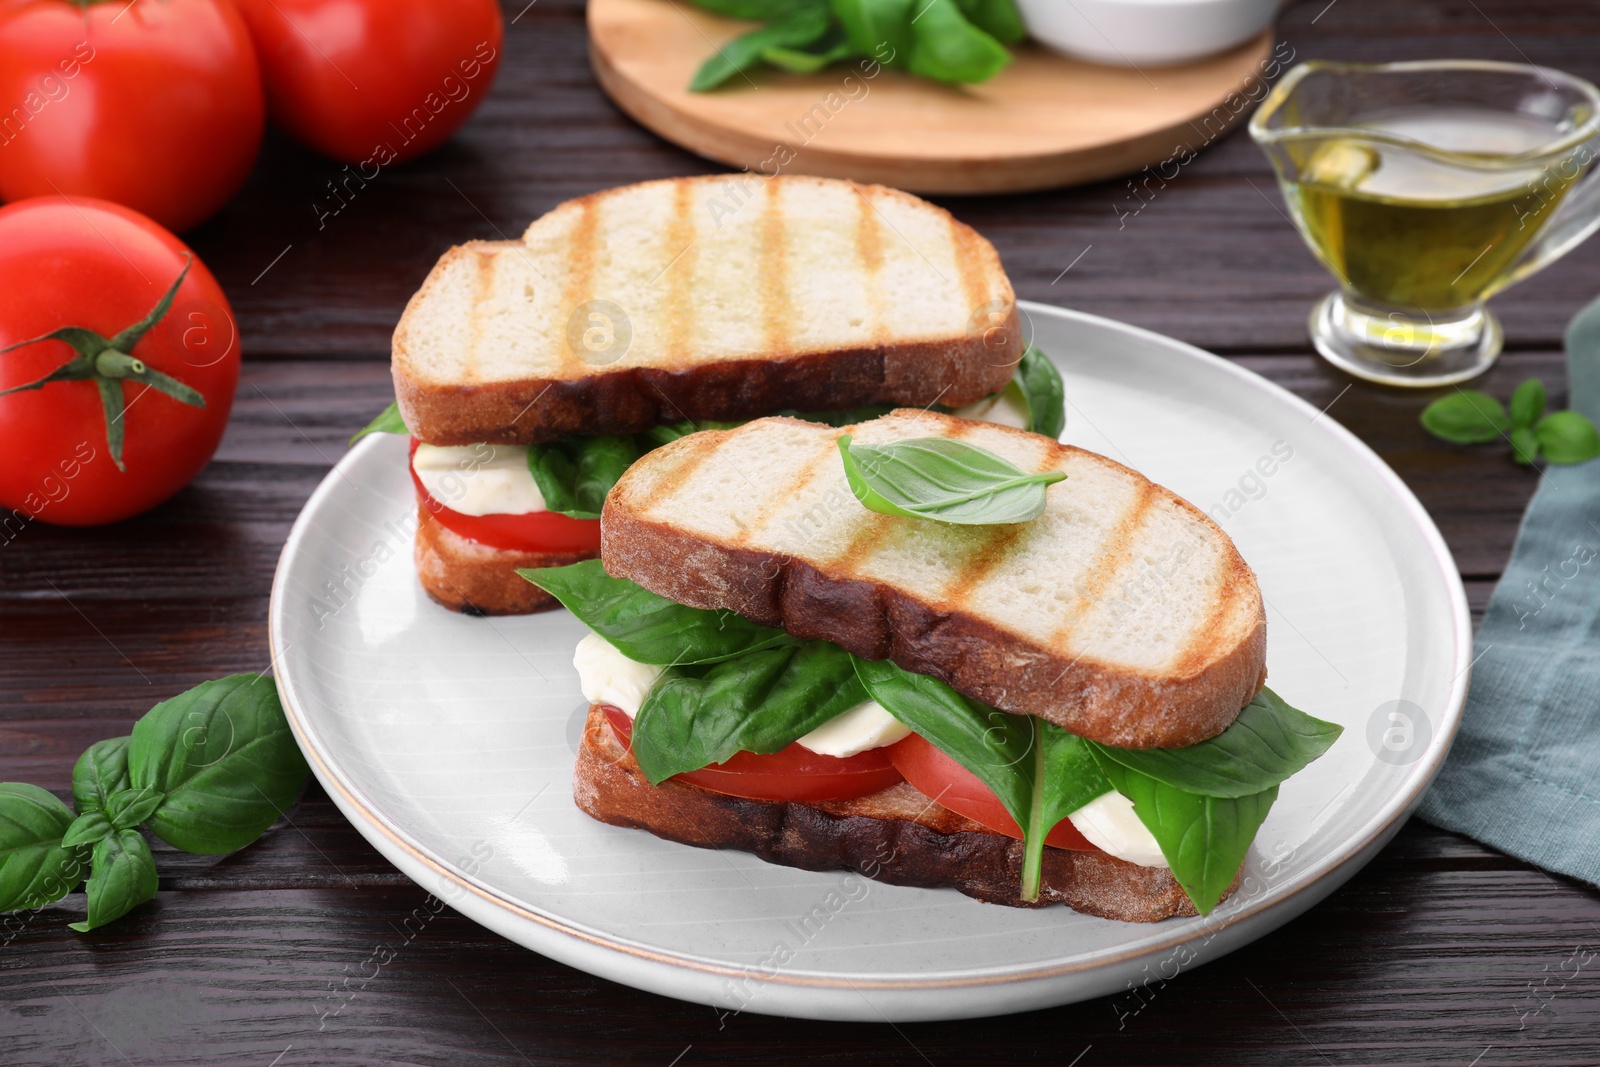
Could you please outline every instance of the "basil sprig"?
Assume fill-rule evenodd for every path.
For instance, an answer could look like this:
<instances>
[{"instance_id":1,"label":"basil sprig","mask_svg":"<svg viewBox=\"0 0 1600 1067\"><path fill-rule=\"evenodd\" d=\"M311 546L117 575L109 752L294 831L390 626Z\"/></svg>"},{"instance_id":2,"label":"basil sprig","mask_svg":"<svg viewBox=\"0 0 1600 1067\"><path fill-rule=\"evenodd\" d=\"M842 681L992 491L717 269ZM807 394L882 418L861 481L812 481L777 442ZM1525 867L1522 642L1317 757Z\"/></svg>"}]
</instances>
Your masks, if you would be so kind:
<instances>
[{"instance_id":1,"label":"basil sprig","mask_svg":"<svg viewBox=\"0 0 1600 1067\"><path fill-rule=\"evenodd\" d=\"M1024 845L1021 897L1028 902L1039 899L1044 839L1064 817L1112 789L1083 739L1032 716L1012 715L972 700L936 679L904 670L888 660L856 660L856 672L875 702L975 775L993 792L1022 830Z\"/></svg>"},{"instance_id":2,"label":"basil sprig","mask_svg":"<svg viewBox=\"0 0 1600 1067\"><path fill-rule=\"evenodd\" d=\"M400 415L397 402L392 401L387 407L361 430L349 439L348 443L352 445L369 434L380 433L408 435L409 431Z\"/></svg>"},{"instance_id":3,"label":"basil sprig","mask_svg":"<svg viewBox=\"0 0 1600 1067\"><path fill-rule=\"evenodd\" d=\"M1581 463L1600 456L1600 431L1580 412L1567 410L1545 413L1547 396L1542 380L1531 378L1521 382L1511 397L1509 408L1494 397L1480 391L1459 389L1430 403L1420 414L1421 425L1432 435L1456 444L1490 443L1505 438L1510 440L1512 459L1527 466L1542 457L1550 463L1564 465Z\"/></svg>"},{"instance_id":4,"label":"basil sprig","mask_svg":"<svg viewBox=\"0 0 1600 1067\"><path fill-rule=\"evenodd\" d=\"M729 610L702 610L685 606L648 591L629 580L610 577L597 559L560 567L518 569L518 574L556 597L572 613L629 658L641 663L663 666L679 666L716 663L752 651L794 643L795 639L781 630L760 626Z\"/></svg>"},{"instance_id":5,"label":"basil sprig","mask_svg":"<svg viewBox=\"0 0 1600 1067\"><path fill-rule=\"evenodd\" d=\"M775 753L824 723L868 700L849 653L827 641L806 642L748 652L705 669L675 668L658 680L639 709L632 733L632 750L647 778L655 785L677 774L724 762L738 752Z\"/></svg>"},{"instance_id":6,"label":"basil sprig","mask_svg":"<svg viewBox=\"0 0 1600 1067\"><path fill-rule=\"evenodd\" d=\"M293 739L271 680L252 673L204 683L156 706L136 723L131 736L98 742L83 753L73 769L72 790L76 812L42 789L19 783L0 783L0 911L39 908L63 898L82 882L87 864L87 918L69 926L83 933L113 921L156 894L158 878L154 857L139 825L180 850L206 854L230 852L254 841L293 803L309 771Z\"/></svg>"},{"instance_id":7,"label":"basil sprig","mask_svg":"<svg viewBox=\"0 0 1600 1067\"><path fill-rule=\"evenodd\" d=\"M944 438L915 438L882 445L856 445L847 433L837 440L850 490L867 509L886 515L915 517L968 526L1029 522L1044 512L1046 486L1066 479L1063 471L1025 472L999 455L963 441Z\"/></svg>"}]
</instances>

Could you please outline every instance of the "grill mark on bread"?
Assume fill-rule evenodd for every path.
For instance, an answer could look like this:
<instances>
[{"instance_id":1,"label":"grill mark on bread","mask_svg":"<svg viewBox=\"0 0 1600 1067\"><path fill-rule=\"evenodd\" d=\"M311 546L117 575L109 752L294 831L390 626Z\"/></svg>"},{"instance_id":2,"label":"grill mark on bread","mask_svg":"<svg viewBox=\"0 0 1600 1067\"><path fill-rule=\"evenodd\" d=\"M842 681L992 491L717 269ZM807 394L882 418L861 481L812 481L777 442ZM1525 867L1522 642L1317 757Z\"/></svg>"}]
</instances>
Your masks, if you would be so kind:
<instances>
[{"instance_id":1,"label":"grill mark on bread","mask_svg":"<svg viewBox=\"0 0 1600 1067\"><path fill-rule=\"evenodd\" d=\"M596 204L602 197L585 197L577 203L578 217L568 234L566 257L569 269L566 286L562 294L560 309L564 314L552 338L561 356L559 363L563 378L582 378L591 370L566 340L566 321L579 305L591 299L597 220Z\"/></svg>"},{"instance_id":2,"label":"grill mark on bread","mask_svg":"<svg viewBox=\"0 0 1600 1067\"><path fill-rule=\"evenodd\" d=\"M495 258L494 254L475 248L472 259L475 271L473 282L474 303L472 308L468 348L463 377L468 382L476 381L478 377L477 371L480 363L480 349L482 340L483 320L482 309L492 294Z\"/></svg>"},{"instance_id":3,"label":"grill mark on bread","mask_svg":"<svg viewBox=\"0 0 1600 1067\"><path fill-rule=\"evenodd\" d=\"M1190 641L1179 654L1174 667L1176 673L1187 676L1199 671L1215 658L1216 650L1221 643L1223 624L1235 613L1240 593L1239 584L1234 566L1235 561L1224 554L1218 562L1220 587L1202 624L1194 630Z\"/></svg>"},{"instance_id":4,"label":"grill mark on bread","mask_svg":"<svg viewBox=\"0 0 1600 1067\"><path fill-rule=\"evenodd\" d=\"M1139 488L1139 496L1103 539L1093 556L1100 564L1086 579L1087 589L1075 598L1069 610L1067 622L1051 636L1051 645L1066 642L1088 611L1099 605L1106 592L1131 556L1133 539L1149 511L1159 497L1158 487L1146 480Z\"/></svg>"},{"instance_id":5,"label":"grill mark on bread","mask_svg":"<svg viewBox=\"0 0 1600 1067\"><path fill-rule=\"evenodd\" d=\"M975 551L965 562L959 578L945 593L941 607L945 610L959 610L965 607L975 591L980 588L989 575L1003 563L1009 555L1012 547L1027 531L1027 524L1015 524L998 531L992 531L988 539L979 543ZM1035 473L1059 468L1059 463L1047 453L1043 465L1036 467ZM964 426L959 436L951 433L952 437L965 436L967 431Z\"/></svg>"},{"instance_id":6,"label":"grill mark on bread","mask_svg":"<svg viewBox=\"0 0 1600 1067\"><path fill-rule=\"evenodd\" d=\"M868 198L868 193L858 189L856 199L858 217L856 229L856 244L862 270L867 282L865 295L873 317L872 336L874 341L881 344L889 339L884 293L880 277L884 261L883 237L876 211Z\"/></svg>"},{"instance_id":7,"label":"grill mark on bread","mask_svg":"<svg viewBox=\"0 0 1600 1067\"><path fill-rule=\"evenodd\" d=\"M674 363L688 362L695 310L691 295L694 272L694 230L692 214L691 188L688 183L679 183L674 190L673 217L667 229L664 251L676 257L664 269L668 287L667 352Z\"/></svg>"},{"instance_id":8,"label":"grill mark on bread","mask_svg":"<svg viewBox=\"0 0 1600 1067\"><path fill-rule=\"evenodd\" d=\"M786 493L791 498L798 495L820 475L832 457L826 452L814 457L803 466L790 481ZM756 521L746 526L741 526L741 532L736 541L736 545L743 546L757 533L765 531L775 518L777 509L768 507Z\"/></svg>"},{"instance_id":9,"label":"grill mark on bread","mask_svg":"<svg viewBox=\"0 0 1600 1067\"><path fill-rule=\"evenodd\" d=\"M977 261L978 244L981 240L973 230L950 216L951 246L970 310L973 315L988 302L988 289Z\"/></svg>"},{"instance_id":10,"label":"grill mark on bread","mask_svg":"<svg viewBox=\"0 0 1600 1067\"><path fill-rule=\"evenodd\" d=\"M762 254L760 258L762 320L766 343L774 352L788 349L790 332L787 287L787 225L776 183L769 181L762 184L765 200L761 232Z\"/></svg>"}]
</instances>

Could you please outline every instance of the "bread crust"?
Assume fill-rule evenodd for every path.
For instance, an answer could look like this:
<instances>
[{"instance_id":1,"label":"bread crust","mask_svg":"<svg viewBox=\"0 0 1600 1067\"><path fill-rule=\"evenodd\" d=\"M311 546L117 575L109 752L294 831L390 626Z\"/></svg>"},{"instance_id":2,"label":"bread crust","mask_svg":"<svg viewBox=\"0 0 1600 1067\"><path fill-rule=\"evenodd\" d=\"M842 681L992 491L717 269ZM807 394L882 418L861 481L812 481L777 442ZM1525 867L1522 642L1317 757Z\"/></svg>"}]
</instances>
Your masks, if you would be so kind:
<instances>
[{"instance_id":1,"label":"bread crust","mask_svg":"<svg viewBox=\"0 0 1600 1067\"><path fill-rule=\"evenodd\" d=\"M668 840L706 848L737 848L778 864L810 870L850 870L889 884L954 889L984 902L1016 907L1042 907L1060 903L1080 912L1119 921L1144 922L1197 914L1192 903L1167 868L1144 867L1101 853L1045 848L1040 899L1029 903L1019 898L1023 843L988 830L928 800L905 782L863 799L808 804L736 798L672 780L653 787L610 729L598 704L589 713L574 769L574 798L579 808L602 823L647 830Z\"/></svg>"},{"instance_id":2,"label":"bread crust","mask_svg":"<svg viewBox=\"0 0 1600 1067\"><path fill-rule=\"evenodd\" d=\"M949 220L953 241L974 274L981 274L995 295L979 307L984 317L960 335L819 350L777 350L762 357L673 367L670 363L612 370L596 367L577 378L539 377L479 383L431 381L413 373L409 349L412 319L449 276L448 268L460 258L522 246L520 241L472 241L447 250L404 310L392 339L392 371L398 408L414 437L436 445L545 443L572 434L630 433L681 420L739 421L782 410L836 411L877 404L961 406L1002 389L1022 356L1022 328L1013 290L992 243L938 206L884 186L861 185L854 190L860 195L905 200ZM562 203L544 218L581 210L628 187L618 187ZM640 184L722 184L725 176ZM808 176L776 176L768 182L829 182Z\"/></svg>"},{"instance_id":3,"label":"bread crust","mask_svg":"<svg viewBox=\"0 0 1600 1067\"><path fill-rule=\"evenodd\" d=\"M590 553L540 553L500 549L464 538L440 524L421 504L415 541L414 562L423 588L433 600L454 611L483 615L525 614L555 609L560 604L553 596L516 574L518 568L560 566L595 557Z\"/></svg>"},{"instance_id":4,"label":"bread crust","mask_svg":"<svg viewBox=\"0 0 1600 1067\"><path fill-rule=\"evenodd\" d=\"M889 659L908 670L938 678L970 697L1017 714L1034 714L1088 739L1124 748L1186 747L1223 732L1265 683L1266 622L1253 574L1224 534L1204 513L1173 495L1173 499L1223 538L1230 553L1225 594L1256 597L1255 623L1236 643L1184 675L1154 675L1100 662L1086 654L1073 658L960 609L926 601L896 585L830 573L796 557L720 543L641 516L649 501L634 501L627 474L607 499L602 519L602 557L607 571L685 605L707 609L731 609L763 625L781 628L800 638L829 640L866 659ZM739 431L706 431L666 448L714 448L722 435ZM1120 468L1114 461L1095 455L1097 461Z\"/></svg>"}]
</instances>

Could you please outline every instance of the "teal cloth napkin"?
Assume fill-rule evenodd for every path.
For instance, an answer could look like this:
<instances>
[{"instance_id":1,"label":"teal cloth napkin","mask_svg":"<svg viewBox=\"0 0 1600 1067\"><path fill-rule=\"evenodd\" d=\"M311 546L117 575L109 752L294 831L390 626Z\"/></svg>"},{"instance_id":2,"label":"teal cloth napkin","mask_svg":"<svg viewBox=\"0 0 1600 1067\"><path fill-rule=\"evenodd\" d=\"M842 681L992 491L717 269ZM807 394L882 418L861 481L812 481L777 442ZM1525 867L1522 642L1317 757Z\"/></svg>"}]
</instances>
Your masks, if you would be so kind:
<instances>
[{"instance_id":1,"label":"teal cloth napkin","mask_svg":"<svg viewBox=\"0 0 1600 1067\"><path fill-rule=\"evenodd\" d=\"M1541 867L1600 885L1600 459L1573 466L1548 466L1525 515L1509 565L1494 592L1475 642L1475 665L1461 729L1444 768L1419 807L1420 817ZM1598 299L1577 315L1565 334L1571 406L1600 425L1600 303Z\"/></svg>"}]
</instances>

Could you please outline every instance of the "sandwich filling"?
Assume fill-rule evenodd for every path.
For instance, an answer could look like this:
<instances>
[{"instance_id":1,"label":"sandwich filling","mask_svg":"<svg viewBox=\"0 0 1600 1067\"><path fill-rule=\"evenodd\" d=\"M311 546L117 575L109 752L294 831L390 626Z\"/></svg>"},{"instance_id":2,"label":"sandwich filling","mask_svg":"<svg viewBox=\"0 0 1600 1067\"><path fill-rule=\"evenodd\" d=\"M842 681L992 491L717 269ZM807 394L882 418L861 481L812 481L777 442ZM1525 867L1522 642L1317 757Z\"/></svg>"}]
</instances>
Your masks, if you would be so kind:
<instances>
[{"instance_id":1,"label":"sandwich filling","mask_svg":"<svg viewBox=\"0 0 1600 1067\"><path fill-rule=\"evenodd\" d=\"M946 809L1023 842L1022 898L1037 900L1044 847L1098 850L1138 865L1167 867L1201 914L1207 914L1226 894L1283 781L1325 752L1342 728L1306 715L1263 688L1221 735L1180 749L1122 749L1084 739L1035 716L1007 713L973 699L935 678L906 670L887 660L864 660L827 641L801 640L728 611L689 608L607 573L597 560L564 567L523 570L521 575L550 592L594 632L581 641L575 657L586 699L601 706L613 731L653 785L673 779L737 796L808 803L868 796L903 780Z\"/></svg>"}]
</instances>

